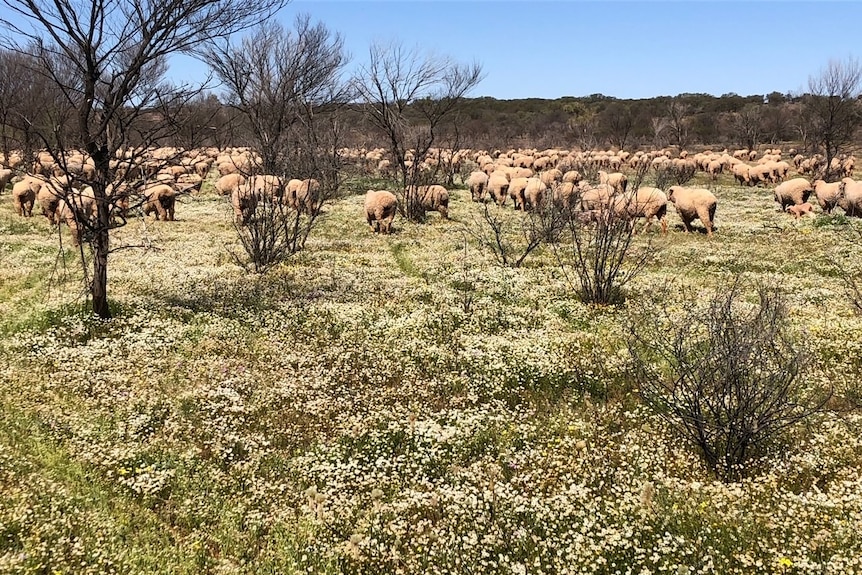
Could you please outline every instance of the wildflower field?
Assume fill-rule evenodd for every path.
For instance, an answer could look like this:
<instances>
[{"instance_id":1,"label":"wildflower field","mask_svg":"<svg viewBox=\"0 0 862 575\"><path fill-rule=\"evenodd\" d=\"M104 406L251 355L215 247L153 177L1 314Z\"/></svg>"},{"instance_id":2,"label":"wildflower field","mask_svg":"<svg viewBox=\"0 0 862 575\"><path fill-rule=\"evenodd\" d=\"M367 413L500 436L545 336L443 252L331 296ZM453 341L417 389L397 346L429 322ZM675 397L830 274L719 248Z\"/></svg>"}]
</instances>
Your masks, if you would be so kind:
<instances>
[{"instance_id":1,"label":"wildflower field","mask_svg":"<svg viewBox=\"0 0 862 575\"><path fill-rule=\"evenodd\" d=\"M840 216L794 219L777 210L770 190L717 185L716 235L684 234L672 207L667 237L654 229L634 242L654 254L644 272L629 284L625 305L598 309L581 303L552 246L542 246L518 268L503 267L473 239L484 223L467 190L453 190L448 222L431 213L423 226L397 218L393 236L374 235L365 223L362 205L366 182L358 182L344 198L327 205L304 250L263 277L244 272L231 255L240 251L228 201L210 191L181 199L175 223L136 218L113 233L109 288L115 319L103 323L84 312L82 269L64 227L62 249L44 217L16 217L6 194L0 206L0 573L326 573L831 574L862 573L862 326L843 280L860 272L860 223ZM780 435L740 482L721 482L667 420L645 405L629 371L628 337L633 323L656 310L691 310L739 274L778 287L790 306L790 330L806 354L805 387L833 391L824 409Z\"/></svg>"}]
</instances>

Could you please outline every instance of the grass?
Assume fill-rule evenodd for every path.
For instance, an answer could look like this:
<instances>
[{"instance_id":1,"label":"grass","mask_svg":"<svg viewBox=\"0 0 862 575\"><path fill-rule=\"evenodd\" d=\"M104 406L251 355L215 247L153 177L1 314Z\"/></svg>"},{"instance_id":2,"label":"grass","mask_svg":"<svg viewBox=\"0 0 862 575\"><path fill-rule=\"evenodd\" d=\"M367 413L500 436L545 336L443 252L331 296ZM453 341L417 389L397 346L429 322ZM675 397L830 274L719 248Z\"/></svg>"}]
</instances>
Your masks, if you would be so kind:
<instances>
[{"instance_id":1,"label":"grass","mask_svg":"<svg viewBox=\"0 0 862 575\"><path fill-rule=\"evenodd\" d=\"M862 320L854 314L832 261L858 259L857 221L837 216L794 220L776 209L768 189L736 187L725 175L716 183L704 182L719 197L715 237L682 233L672 208L669 235L650 232L658 256L630 286L626 305L601 309L580 304L549 250L537 250L519 270L500 267L464 230L481 223L478 208L462 190L452 194L450 222L432 213L424 226L397 218L390 238L372 234L361 210L365 190L386 187L371 178L348 179L348 195L329 205L303 252L265 276L245 275L227 252L238 248L226 199L205 191L178 204L176 223L135 219L112 235L113 246L148 246L112 253L109 286L115 319L105 325L83 313L83 278L70 250L64 274L56 273L57 237L41 216L23 222L4 200L0 208L0 573L172 573L561 572L844 573L861 571L862 435L856 403L862 374ZM812 355L806 385L835 388L837 410L824 412L792 432L751 478L729 485L716 481L693 449L677 441L663 420L642 406L627 371L627 326L647 302L682 309L736 273L779 284L791 305L792 329ZM501 216L516 221L510 207Z\"/></svg>"}]
</instances>

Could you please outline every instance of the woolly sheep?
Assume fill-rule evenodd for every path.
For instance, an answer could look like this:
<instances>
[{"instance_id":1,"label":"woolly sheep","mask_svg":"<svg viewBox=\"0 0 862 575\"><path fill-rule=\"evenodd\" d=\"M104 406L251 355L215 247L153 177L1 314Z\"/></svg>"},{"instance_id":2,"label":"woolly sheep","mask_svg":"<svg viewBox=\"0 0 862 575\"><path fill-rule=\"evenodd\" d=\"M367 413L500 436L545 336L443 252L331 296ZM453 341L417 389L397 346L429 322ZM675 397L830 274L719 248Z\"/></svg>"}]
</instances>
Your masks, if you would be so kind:
<instances>
[{"instance_id":1,"label":"woolly sheep","mask_svg":"<svg viewBox=\"0 0 862 575\"><path fill-rule=\"evenodd\" d=\"M11 180L14 174L14 172L10 169L0 169L0 193L1 195L6 186Z\"/></svg>"},{"instance_id":2,"label":"woolly sheep","mask_svg":"<svg viewBox=\"0 0 862 575\"><path fill-rule=\"evenodd\" d=\"M714 219L717 205L717 199L709 190L701 188L691 188L679 186L673 186L668 190L667 199L673 203L677 212L681 218L686 232L691 232L691 222L695 219L700 219L706 229L708 236L712 236Z\"/></svg>"},{"instance_id":3,"label":"woolly sheep","mask_svg":"<svg viewBox=\"0 0 862 575\"><path fill-rule=\"evenodd\" d=\"M611 173L610 174L604 171L599 171L599 184L607 184L613 187L617 193L625 193L627 185L627 178L624 174L619 172Z\"/></svg>"},{"instance_id":4,"label":"woolly sheep","mask_svg":"<svg viewBox=\"0 0 862 575\"><path fill-rule=\"evenodd\" d=\"M429 185L427 186L420 186L417 191L424 211L437 211L443 219L448 219L448 212L449 194L447 189L440 185Z\"/></svg>"},{"instance_id":5,"label":"woolly sheep","mask_svg":"<svg viewBox=\"0 0 862 575\"><path fill-rule=\"evenodd\" d=\"M528 184L528 178L514 178L509 182L508 192L513 201L515 210L520 210L524 209L526 200L525 197L525 190Z\"/></svg>"},{"instance_id":6,"label":"woolly sheep","mask_svg":"<svg viewBox=\"0 0 862 575\"><path fill-rule=\"evenodd\" d=\"M504 205L508 197L509 179L503 171L493 171L490 176L487 187L490 194L500 206Z\"/></svg>"},{"instance_id":7,"label":"woolly sheep","mask_svg":"<svg viewBox=\"0 0 862 575\"><path fill-rule=\"evenodd\" d=\"M88 186L80 191L72 189L64 195L57 211L57 221L66 223L72 233L74 246L79 246L83 238L83 233L88 224L96 215L97 209L94 190Z\"/></svg>"},{"instance_id":8,"label":"woolly sheep","mask_svg":"<svg viewBox=\"0 0 862 575\"><path fill-rule=\"evenodd\" d=\"M839 199L838 204L844 211L847 216L856 217L862 217L862 182L858 182L849 177L847 177L841 180L844 185L844 191L841 198Z\"/></svg>"},{"instance_id":9,"label":"woolly sheep","mask_svg":"<svg viewBox=\"0 0 862 575\"><path fill-rule=\"evenodd\" d=\"M321 186L318 180L312 178L302 180L295 190L291 198L291 204L297 211L312 214L319 210Z\"/></svg>"},{"instance_id":10,"label":"woolly sheep","mask_svg":"<svg viewBox=\"0 0 862 575\"><path fill-rule=\"evenodd\" d=\"M750 185L751 182L749 170L751 168L746 164L743 163L733 164L732 171L733 175L736 180L739 184L743 184Z\"/></svg>"},{"instance_id":11,"label":"woolly sheep","mask_svg":"<svg viewBox=\"0 0 862 575\"><path fill-rule=\"evenodd\" d=\"M258 200L256 196L247 184L243 183L236 187L231 194L231 203L235 216L235 220L237 224L248 224L251 220L256 210Z\"/></svg>"},{"instance_id":12,"label":"woolly sheep","mask_svg":"<svg viewBox=\"0 0 862 575\"><path fill-rule=\"evenodd\" d=\"M16 212L19 216L28 217L32 217L32 210L36 200L36 193L32 188L29 181L23 180L14 184L12 190L12 198Z\"/></svg>"},{"instance_id":13,"label":"woolly sheep","mask_svg":"<svg viewBox=\"0 0 862 575\"><path fill-rule=\"evenodd\" d=\"M716 180L723 170L723 164L719 159L709 161L706 167L706 172L710 175L712 180Z\"/></svg>"},{"instance_id":14,"label":"woolly sheep","mask_svg":"<svg viewBox=\"0 0 862 575\"><path fill-rule=\"evenodd\" d=\"M580 206L583 211L597 210L599 211L606 210L609 206L611 198L616 191L608 184L600 184L594 187L589 187L582 192L580 199Z\"/></svg>"},{"instance_id":15,"label":"woolly sheep","mask_svg":"<svg viewBox=\"0 0 862 575\"><path fill-rule=\"evenodd\" d=\"M524 200L523 209L526 210L534 209L542 207L547 189L547 185L539 178L534 177L527 180L527 184L523 192Z\"/></svg>"},{"instance_id":16,"label":"woolly sheep","mask_svg":"<svg viewBox=\"0 0 862 575\"><path fill-rule=\"evenodd\" d=\"M368 190L365 197L364 206L367 222L375 233L390 234L392 223L397 212L397 199L394 193L384 190L375 191L373 190Z\"/></svg>"},{"instance_id":17,"label":"woolly sheep","mask_svg":"<svg viewBox=\"0 0 862 575\"><path fill-rule=\"evenodd\" d=\"M653 216L659 220L663 234L667 234L667 223L666 218L668 197L661 189L653 187L640 187L635 191L617 196L614 201L614 211L615 215L631 220L633 226L635 219L641 217L645 218L645 224L642 231L646 232L651 224Z\"/></svg>"},{"instance_id":18,"label":"woolly sheep","mask_svg":"<svg viewBox=\"0 0 862 575\"><path fill-rule=\"evenodd\" d=\"M142 207L144 216L155 213L155 220L174 221L176 192L170 185L164 184L159 184L149 187L144 190L145 201Z\"/></svg>"},{"instance_id":19,"label":"woolly sheep","mask_svg":"<svg viewBox=\"0 0 862 575\"><path fill-rule=\"evenodd\" d=\"M472 200L476 202L484 202L487 195L487 187L489 180L489 176L483 172L479 171L473 171L467 179L467 184L471 192Z\"/></svg>"},{"instance_id":20,"label":"woolly sheep","mask_svg":"<svg viewBox=\"0 0 862 575\"><path fill-rule=\"evenodd\" d=\"M782 209L786 209L790 205L800 205L806 202L813 191L811 183L806 178L793 178L778 185L774 190L774 200L779 203Z\"/></svg>"},{"instance_id":21,"label":"woolly sheep","mask_svg":"<svg viewBox=\"0 0 862 575\"><path fill-rule=\"evenodd\" d=\"M228 174L221 177L217 180L214 187L222 195L228 196L232 194L237 187L247 182L246 179L242 174L236 173Z\"/></svg>"},{"instance_id":22,"label":"woolly sheep","mask_svg":"<svg viewBox=\"0 0 862 575\"><path fill-rule=\"evenodd\" d=\"M823 179L818 179L813 183L814 191L821 209L827 213L831 213L838 204L843 192L845 186L845 182L826 183Z\"/></svg>"}]
</instances>

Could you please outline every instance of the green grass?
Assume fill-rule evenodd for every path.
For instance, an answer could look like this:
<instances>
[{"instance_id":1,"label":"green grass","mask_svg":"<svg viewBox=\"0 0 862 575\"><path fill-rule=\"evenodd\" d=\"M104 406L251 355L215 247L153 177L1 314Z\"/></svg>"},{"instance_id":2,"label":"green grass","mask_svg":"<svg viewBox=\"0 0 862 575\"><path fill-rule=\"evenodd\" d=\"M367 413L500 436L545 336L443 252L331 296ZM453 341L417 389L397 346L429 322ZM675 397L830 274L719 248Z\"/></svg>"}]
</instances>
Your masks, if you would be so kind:
<instances>
[{"instance_id":1,"label":"green grass","mask_svg":"<svg viewBox=\"0 0 862 575\"><path fill-rule=\"evenodd\" d=\"M397 217L393 236L374 235L365 222L362 205L365 189L387 187L371 177L349 179L344 197L326 206L305 250L264 276L244 274L228 252L238 248L227 199L207 193L183 199L174 222L134 219L111 235L113 247L148 245L111 254L109 292L115 319L101 323L86 312L84 279L70 249L64 274L55 273L58 243L43 217L22 223L4 201L0 207L0 407L0 573L259 573L518 572L551 573L573 568L586 573L641 572L776 573L784 556L802 573L861 570L860 414L850 408L862 393L862 320L853 313L834 261L859 274L856 221L826 216L796 221L776 210L768 189L737 187L724 175L712 188L719 199L715 237L682 233L672 207L667 237L654 230L634 243L656 255L629 287L626 305L601 308L581 304L550 249L537 250L520 269L503 268L472 238L482 219L467 193L452 193L450 222L432 214L422 226ZM716 482L693 449L679 440L663 419L642 405L628 369L627 342L631 320L655 306L672 311L701 304L714 287L739 274L779 285L789 302L792 329L812 358L805 385L834 388L842 413L822 413L788 436L752 478L736 486ZM507 207L499 215L512 227L520 217Z\"/></svg>"}]
</instances>

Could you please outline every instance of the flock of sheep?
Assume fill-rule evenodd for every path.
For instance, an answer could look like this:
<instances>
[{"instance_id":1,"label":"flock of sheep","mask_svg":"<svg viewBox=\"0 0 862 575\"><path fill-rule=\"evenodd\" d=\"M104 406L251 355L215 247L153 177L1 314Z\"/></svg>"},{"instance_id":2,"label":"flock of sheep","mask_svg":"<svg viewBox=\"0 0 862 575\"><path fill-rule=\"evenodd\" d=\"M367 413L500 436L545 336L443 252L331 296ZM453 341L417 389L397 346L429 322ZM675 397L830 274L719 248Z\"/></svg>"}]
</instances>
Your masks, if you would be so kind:
<instances>
[{"instance_id":1,"label":"flock of sheep","mask_svg":"<svg viewBox=\"0 0 862 575\"><path fill-rule=\"evenodd\" d=\"M740 185L775 185L773 196L782 209L798 218L815 208L808 200L813 194L824 213L839 207L849 216L862 217L862 182L853 181L854 157L834 158L830 171L843 179L832 183L822 180L826 160L819 156L806 157L790 149L788 162L779 148L763 152L745 150L675 154L669 149L646 152L539 150L480 151L435 149L419 166L420 171L468 174L464 179L474 202L492 201L502 207L511 199L515 210L531 210L548 205L576 212L582 222L598 221L611 215L631 221L644 217L644 231L657 219L666 234L668 204L673 204L687 232L698 218L711 236L718 199L709 189L676 185L665 190L645 186L629 190L627 173L667 169L701 171L714 180L722 173L732 174ZM110 162L120 184L106 189L110 217L125 217L130 205L140 205L145 215L153 214L156 219L173 220L177 195L200 189L204 180L216 169L215 191L229 197L238 223L248 224L261 201L278 202L301 213L317 212L322 201L320 183L314 179L284 179L274 175L254 174L261 158L248 148L180 150L171 147L125 152ZM60 163L43 151L27 170L21 154L11 154L0 172L0 191L14 178L11 195L18 215L30 216L36 202L51 224L67 223L77 244L81 241L85 220L97 217L96 197L87 182L95 177L95 164L83 154L70 154ZM375 232L390 233L399 206L396 195L386 190L368 190L363 208L368 223ZM342 157L369 175L386 175L392 167L383 150L343 149ZM407 190L423 211L436 211L448 218L449 191L441 185L426 185ZM798 176L787 179L794 169ZM591 182L586 173L596 174Z\"/></svg>"}]
</instances>

